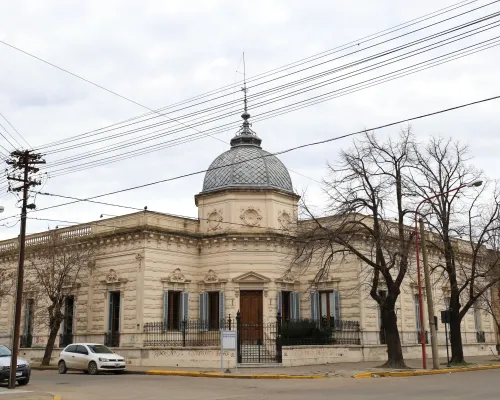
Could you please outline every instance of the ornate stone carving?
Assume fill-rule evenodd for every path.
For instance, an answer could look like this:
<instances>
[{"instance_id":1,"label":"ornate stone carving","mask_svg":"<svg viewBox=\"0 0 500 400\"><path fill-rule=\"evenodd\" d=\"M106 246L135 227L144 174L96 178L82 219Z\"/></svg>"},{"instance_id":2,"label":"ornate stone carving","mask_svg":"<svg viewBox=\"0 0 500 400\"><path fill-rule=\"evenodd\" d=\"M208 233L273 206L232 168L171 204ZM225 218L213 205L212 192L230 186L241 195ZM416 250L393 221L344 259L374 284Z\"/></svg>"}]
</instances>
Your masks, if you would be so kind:
<instances>
[{"instance_id":1,"label":"ornate stone carving","mask_svg":"<svg viewBox=\"0 0 500 400\"><path fill-rule=\"evenodd\" d=\"M108 274L106 277L106 281L109 283L114 282L118 282L118 276L115 270L114 269L110 269Z\"/></svg>"},{"instance_id":2,"label":"ornate stone carving","mask_svg":"<svg viewBox=\"0 0 500 400\"><path fill-rule=\"evenodd\" d=\"M204 279L205 282L208 283L215 283L219 281L219 280L218 276L211 268L206 275Z\"/></svg>"},{"instance_id":3,"label":"ornate stone carving","mask_svg":"<svg viewBox=\"0 0 500 400\"><path fill-rule=\"evenodd\" d=\"M184 275L179 268L178 268L174 270L170 276L170 281L173 282L185 282L186 280L185 276Z\"/></svg>"},{"instance_id":4,"label":"ornate stone carving","mask_svg":"<svg viewBox=\"0 0 500 400\"><path fill-rule=\"evenodd\" d=\"M221 228L222 222L223 221L222 214L222 210L218 210L218 211L214 209L213 211L208 214L207 222L208 224L208 231L213 230L217 230Z\"/></svg>"},{"instance_id":5,"label":"ornate stone carving","mask_svg":"<svg viewBox=\"0 0 500 400\"><path fill-rule=\"evenodd\" d=\"M296 280L291 271L287 271L284 275L282 279L284 283L294 283L295 281Z\"/></svg>"},{"instance_id":6,"label":"ornate stone carving","mask_svg":"<svg viewBox=\"0 0 500 400\"><path fill-rule=\"evenodd\" d=\"M278 221L280 225L283 230L289 230L291 226L292 222L292 217L287 211L283 210L284 211L280 211L278 215Z\"/></svg>"},{"instance_id":7,"label":"ornate stone carving","mask_svg":"<svg viewBox=\"0 0 500 400\"><path fill-rule=\"evenodd\" d=\"M255 227L253 226L258 226L260 225L260 221L262 218L260 211L260 209L257 209L252 206L250 206L246 209L242 209L241 211L240 218L247 226Z\"/></svg>"}]
</instances>

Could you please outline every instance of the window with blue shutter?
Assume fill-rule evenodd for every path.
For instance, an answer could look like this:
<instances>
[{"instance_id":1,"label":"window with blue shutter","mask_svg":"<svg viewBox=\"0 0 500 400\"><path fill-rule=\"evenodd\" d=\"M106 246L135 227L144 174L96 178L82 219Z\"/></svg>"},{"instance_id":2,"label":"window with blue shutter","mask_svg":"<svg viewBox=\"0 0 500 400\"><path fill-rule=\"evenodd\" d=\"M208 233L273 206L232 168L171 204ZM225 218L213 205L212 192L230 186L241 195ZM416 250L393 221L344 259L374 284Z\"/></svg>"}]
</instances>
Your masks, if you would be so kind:
<instances>
[{"instance_id":1,"label":"window with blue shutter","mask_svg":"<svg viewBox=\"0 0 500 400\"><path fill-rule=\"evenodd\" d=\"M200 328L203 332L208 330L208 293L203 291L200 295L199 304Z\"/></svg>"},{"instance_id":2,"label":"window with blue shutter","mask_svg":"<svg viewBox=\"0 0 500 400\"><path fill-rule=\"evenodd\" d=\"M224 329L225 328L224 324L225 318L225 302L224 291L220 291L219 294L219 323L220 329Z\"/></svg>"},{"instance_id":3,"label":"window with blue shutter","mask_svg":"<svg viewBox=\"0 0 500 400\"><path fill-rule=\"evenodd\" d=\"M282 317L283 317L282 312L282 293L283 292L279 291L277 293L277 301L276 299L277 307L277 314L278 314Z\"/></svg>"},{"instance_id":4,"label":"window with blue shutter","mask_svg":"<svg viewBox=\"0 0 500 400\"><path fill-rule=\"evenodd\" d=\"M311 319L318 322L320 313L319 306L319 293L316 291L311 291L310 294L311 315Z\"/></svg>"},{"instance_id":5,"label":"window with blue shutter","mask_svg":"<svg viewBox=\"0 0 500 400\"><path fill-rule=\"evenodd\" d=\"M187 322L189 319L189 293L187 292L182 292L181 301L181 312L182 320Z\"/></svg>"},{"instance_id":6,"label":"window with blue shutter","mask_svg":"<svg viewBox=\"0 0 500 400\"><path fill-rule=\"evenodd\" d=\"M300 318L300 293L296 292L291 292L290 295L290 319L293 320L299 320Z\"/></svg>"},{"instance_id":7,"label":"window with blue shutter","mask_svg":"<svg viewBox=\"0 0 500 400\"><path fill-rule=\"evenodd\" d=\"M163 320L164 325L164 329L169 329L169 308L168 303L169 305L168 299L169 301L169 295L168 291L165 291L164 294L163 304L164 316Z\"/></svg>"},{"instance_id":8,"label":"window with blue shutter","mask_svg":"<svg viewBox=\"0 0 500 400\"><path fill-rule=\"evenodd\" d=\"M341 314L340 311L340 293L337 289L333 292L334 302L334 315L335 327L338 328L340 327Z\"/></svg>"},{"instance_id":9,"label":"window with blue shutter","mask_svg":"<svg viewBox=\"0 0 500 400\"><path fill-rule=\"evenodd\" d=\"M415 307L415 311L416 323L417 331L420 332L421 330L420 310L419 296L417 295L414 296Z\"/></svg>"}]
</instances>

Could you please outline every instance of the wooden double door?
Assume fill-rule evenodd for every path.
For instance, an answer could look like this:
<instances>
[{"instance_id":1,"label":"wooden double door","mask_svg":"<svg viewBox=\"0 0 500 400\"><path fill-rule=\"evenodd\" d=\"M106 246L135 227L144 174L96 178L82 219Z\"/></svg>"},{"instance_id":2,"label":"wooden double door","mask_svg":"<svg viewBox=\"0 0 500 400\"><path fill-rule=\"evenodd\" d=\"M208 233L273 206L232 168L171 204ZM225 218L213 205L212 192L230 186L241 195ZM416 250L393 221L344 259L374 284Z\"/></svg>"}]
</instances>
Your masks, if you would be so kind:
<instances>
[{"instance_id":1,"label":"wooden double door","mask_svg":"<svg viewBox=\"0 0 500 400\"><path fill-rule=\"evenodd\" d=\"M258 344L262 343L263 335L263 292L256 290L244 290L240 292L240 306L241 328L242 328L241 335L242 341L248 344Z\"/></svg>"}]
</instances>

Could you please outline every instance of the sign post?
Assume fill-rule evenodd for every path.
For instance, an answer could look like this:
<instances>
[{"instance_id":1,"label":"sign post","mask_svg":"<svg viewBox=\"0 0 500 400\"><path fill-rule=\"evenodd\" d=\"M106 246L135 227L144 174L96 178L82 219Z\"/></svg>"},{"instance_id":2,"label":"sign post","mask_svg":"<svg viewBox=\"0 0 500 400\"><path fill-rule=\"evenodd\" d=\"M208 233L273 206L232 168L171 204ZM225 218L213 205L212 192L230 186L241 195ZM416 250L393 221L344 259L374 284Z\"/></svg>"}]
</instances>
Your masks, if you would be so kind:
<instances>
[{"instance_id":1,"label":"sign post","mask_svg":"<svg viewBox=\"0 0 500 400\"><path fill-rule=\"evenodd\" d=\"M448 333L447 324L450 323L450 314L451 314L449 309L448 309L444 311L441 311L441 320L442 322L445 326L446 346L447 356L447 367L450 367L449 351L448 346Z\"/></svg>"},{"instance_id":2,"label":"sign post","mask_svg":"<svg viewBox=\"0 0 500 400\"><path fill-rule=\"evenodd\" d=\"M221 329L221 352L220 350L221 356L221 371L224 372L223 365L223 354L224 350L236 350L237 338L237 333L236 331L226 330Z\"/></svg>"}]
</instances>

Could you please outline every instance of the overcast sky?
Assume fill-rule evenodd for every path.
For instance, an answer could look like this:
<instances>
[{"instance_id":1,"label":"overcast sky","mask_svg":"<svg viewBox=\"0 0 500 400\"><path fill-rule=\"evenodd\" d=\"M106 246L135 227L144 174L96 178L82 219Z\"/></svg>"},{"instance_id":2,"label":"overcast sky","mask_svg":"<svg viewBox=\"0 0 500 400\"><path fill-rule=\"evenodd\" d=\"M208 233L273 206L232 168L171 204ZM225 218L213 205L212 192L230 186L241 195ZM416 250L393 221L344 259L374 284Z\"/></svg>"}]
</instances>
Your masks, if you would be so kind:
<instances>
[{"instance_id":1,"label":"overcast sky","mask_svg":"<svg viewBox=\"0 0 500 400\"><path fill-rule=\"evenodd\" d=\"M310 1L175 1L171 0L111 1L19 1L0 0L0 39L49 61L148 107L156 109L240 81L242 77L242 52L245 51L247 78L361 38L454 4L457 0L422 0L418 2L388 0ZM303 109L255 123L253 128L263 140L263 148L270 152L375 126L500 94L499 47L493 48L405 77ZM143 114L147 110L0 44L0 111L33 147L93 130ZM69 196L86 197L208 168L214 158L229 148L228 143L236 129L216 135L223 142L209 137L111 164L47 179L43 191ZM500 104L498 100L411 123L415 134L423 141L428 134L452 137L469 145L476 164L491 178L498 178L498 152L500 141L498 122ZM197 216L194 195L202 189L202 174L188 178L102 198L106 201L168 213ZM340 149L349 146L350 138L280 156L290 171L295 190L300 193L307 189L309 200L320 207L324 202L318 182L324 176L326 161L335 162ZM267 85L271 87L349 62L500 10L495 4L426 31L381 46L362 54L338 60ZM31 214L33 217L85 222L98 219L101 213L119 216L128 210L106 206L82 203ZM476 36L399 63L371 75L362 75L352 81L357 82L498 36L500 29L495 27ZM47 167L59 159L97 149L107 142L62 153L46 155ZM343 81L275 105L279 107L349 85ZM0 238L17 237L19 227L13 217L0 222L7 225L0 228ZM0 199L5 211L1 218L19 214L15 197L10 194ZM65 223L28 220L28 232L36 232ZM488 3L478 1L417 26L422 26ZM242 110L235 110L234 114L197 129L211 128L238 120ZM40 195L35 199L38 209L65 201ZM379 131L380 135L396 135L398 126ZM253 109L249 100L250 113L256 116L267 109ZM197 133L188 128L174 137ZM9 144L0 136L0 144L10 150ZM369 43L371 44L396 36L396 33ZM17 138L5 121L0 118L0 122ZM239 93L228 96L229 100L241 98ZM161 143L165 138L148 143ZM156 122L167 120L158 116Z\"/></svg>"}]
</instances>

